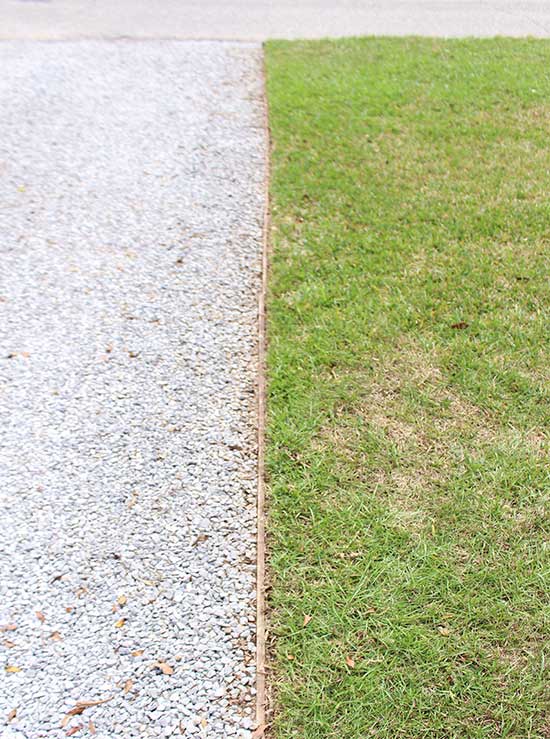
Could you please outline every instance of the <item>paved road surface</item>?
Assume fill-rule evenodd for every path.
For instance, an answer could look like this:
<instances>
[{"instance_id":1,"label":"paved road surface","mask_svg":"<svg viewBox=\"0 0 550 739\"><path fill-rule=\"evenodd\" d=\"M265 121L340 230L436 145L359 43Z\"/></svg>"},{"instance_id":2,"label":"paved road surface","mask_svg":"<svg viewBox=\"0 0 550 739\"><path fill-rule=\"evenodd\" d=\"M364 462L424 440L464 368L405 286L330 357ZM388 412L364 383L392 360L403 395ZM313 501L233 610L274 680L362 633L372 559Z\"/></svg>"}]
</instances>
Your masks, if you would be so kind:
<instances>
[{"instance_id":1,"label":"paved road surface","mask_svg":"<svg viewBox=\"0 0 550 739\"><path fill-rule=\"evenodd\" d=\"M202 39L236 39L263 40L267 38L288 38L377 34L401 35L414 34L452 36L479 35L550 36L550 2L546 0L376 0L204 0L60 0L0 0L0 38L55 39L94 37L110 37Z\"/></svg>"},{"instance_id":2,"label":"paved road surface","mask_svg":"<svg viewBox=\"0 0 550 739\"><path fill-rule=\"evenodd\" d=\"M183 42L104 42L55 43L7 42L0 45L0 631L0 734L3 739L64 738L75 726L95 725L97 739L149 737L249 737L253 720L255 584L255 431L256 325L264 193L264 147L260 48L256 45ZM79 701L109 701L66 718Z\"/></svg>"}]
</instances>

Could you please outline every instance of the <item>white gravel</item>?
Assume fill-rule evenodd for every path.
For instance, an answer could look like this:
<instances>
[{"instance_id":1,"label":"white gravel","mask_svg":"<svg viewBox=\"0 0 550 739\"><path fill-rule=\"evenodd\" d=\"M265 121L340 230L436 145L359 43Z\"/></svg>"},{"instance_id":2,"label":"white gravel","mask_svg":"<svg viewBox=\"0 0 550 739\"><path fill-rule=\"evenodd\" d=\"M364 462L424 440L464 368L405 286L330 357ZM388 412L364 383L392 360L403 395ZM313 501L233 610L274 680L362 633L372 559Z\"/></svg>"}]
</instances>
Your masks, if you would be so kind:
<instances>
[{"instance_id":1,"label":"white gravel","mask_svg":"<svg viewBox=\"0 0 550 739\"><path fill-rule=\"evenodd\" d=\"M113 737L248 737L253 726L255 575L255 422L256 322L264 178L264 141L261 94L261 48L251 43L120 42L0 43L0 628L0 737L24 738L80 736ZM78 701L108 701L67 717Z\"/></svg>"}]
</instances>

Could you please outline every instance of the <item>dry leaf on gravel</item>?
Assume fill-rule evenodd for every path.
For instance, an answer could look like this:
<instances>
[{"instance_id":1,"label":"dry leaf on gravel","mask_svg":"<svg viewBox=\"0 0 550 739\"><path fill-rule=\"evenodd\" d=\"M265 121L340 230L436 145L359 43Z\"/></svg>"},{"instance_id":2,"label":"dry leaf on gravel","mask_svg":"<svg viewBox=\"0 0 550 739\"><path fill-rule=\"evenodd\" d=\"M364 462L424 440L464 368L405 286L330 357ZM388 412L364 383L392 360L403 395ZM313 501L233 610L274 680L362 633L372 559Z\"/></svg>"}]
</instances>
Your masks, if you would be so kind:
<instances>
[{"instance_id":1,"label":"dry leaf on gravel","mask_svg":"<svg viewBox=\"0 0 550 739\"><path fill-rule=\"evenodd\" d=\"M50 635L50 639L52 639L54 641L58 641L62 640L62 638L59 632L56 631L51 634Z\"/></svg>"},{"instance_id":2,"label":"dry leaf on gravel","mask_svg":"<svg viewBox=\"0 0 550 739\"><path fill-rule=\"evenodd\" d=\"M134 683L133 682L131 679L129 679L125 682L124 686L123 691L124 689L124 693L128 693L132 688Z\"/></svg>"},{"instance_id":3,"label":"dry leaf on gravel","mask_svg":"<svg viewBox=\"0 0 550 739\"><path fill-rule=\"evenodd\" d=\"M131 656L136 657L143 655L144 651L143 649L139 649L131 652Z\"/></svg>"},{"instance_id":4,"label":"dry leaf on gravel","mask_svg":"<svg viewBox=\"0 0 550 739\"><path fill-rule=\"evenodd\" d=\"M13 631L17 629L17 626L14 624L8 624L0 627L0 632L4 632Z\"/></svg>"},{"instance_id":5,"label":"dry leaf on gravel","mask_svg":"<svg viewBox=\"0 0 550 739\"><path fill-rule=\"evenodd\" d=\"M85 709L102 704L112 700L113 695L107 698L99 700L91 701L77 701L76 705L71 710L67 712L66 717L68 717L82 714Z\"/></svg>"},{"instance_id":6,"label":"dry leaf on gravel","mask_svg":"<svg viewBox=\"0 0 550 739\"><path fill-rule=\"evenodd\" d=\"M154 663L152 667L161 671L163 674L168 675L172 675L174 671L172 667L165 662L161 661L159 661Z\"/></svg>"},{"instance_id":7,"label":"dry leaf on gravel","mask_svg":"<svg viewBox=\"0 0 550 739\"><path fill-rule=\"evenodd\" d=\"M73 727L66 732L66 736L71 736L78 732L82 727L82 725L78 725Z\"/></svg>"},{"instance_id":8,"label":"dry leaf on gravel","mask_svg":"<svg viewBox=\"0 0 550 739\"><path fill-rule=\"evenodd\" d=\"M22 668L14 665L8 665L5 667L5 671L9 673L17 673L22 671Z\"/></svg>"},{"instance_id":9,"label":"dry leaf on gravel","mask_svg":"<svg viewBox=\"0 0 550 739\"><path fill-rule=\"evenodd\" d=\"M123 627L126 621L126 618L121 618L115 623L115 627L118 628L119 628Z\"/></svg>"},{"instance_id":10,"label":"dry leaf on gravel","mask_svg":"<svg viewBox=\"0 0 550 739\"><path fill-rule=\"evenodd\" d=\"M198 545L197 544L205 542L209 537L207 534L199 534L194 540L191 545L192 546L194 547Z\"/></svg>"},{"instance_id":11,"label":"dry leaf on gravel","mask_svg":"<svg viewBox=\"0 0 550 739\"><path fill-rule=\"evenodd\" d=\"M12 648L16 646L16 644L15 643L7 639L3 641L3 646L7 648Z\"/></svg>"},{"instance_id":12,"label":"dry leaf on gravel","mask_svg":"<svg viewBox=\"0 0 550 739\"><path fill-rule=\"evenodd\" d=\"M16 716L17 714L17 710L18 709L14 708L9 713L7 717L7 721L9 722L13 720Z\"/></svg>"},{"instance_id":13,"label":"dry leaf on gravel","mask_svg":"<svg viewBox=\"0 0 550 739\"><path fill-rule=\"evenodd\" d=\"M95 735L96 733L96 729L94 723L90 720L88 725L88 729L90 734Z\"/></svg>"},{"instance_id":14,"label":"dry leaf on gravel","mask_svg":"<svg viewBox=\"0 0 550 739\"><path fill-rule=\"evenodd\" d=\"M46 619L45 615L40 611L36 611L35 614L38 619L41 623L44 623Z\"/></svg>"},{"instance_id":15,"label":"dry leaf on gravel","mask_svg":"<svg viewBox=\"0 0 550 739\"><path fill-rule=\"evenodd\" d=\"M125 595L121 595L117 598L117 602L119 606L122 606L126 605L127 601L127 599Z\"/></svg>"}]
</instances>

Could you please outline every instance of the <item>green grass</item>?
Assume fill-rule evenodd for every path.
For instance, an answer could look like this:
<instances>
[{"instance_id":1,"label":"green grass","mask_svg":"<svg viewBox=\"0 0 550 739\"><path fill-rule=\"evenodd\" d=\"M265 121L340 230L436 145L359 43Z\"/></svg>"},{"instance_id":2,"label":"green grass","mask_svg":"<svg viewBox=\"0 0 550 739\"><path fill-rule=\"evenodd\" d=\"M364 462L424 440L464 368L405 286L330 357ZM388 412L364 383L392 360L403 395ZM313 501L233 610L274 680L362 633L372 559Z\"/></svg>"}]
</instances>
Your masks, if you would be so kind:
<instances>
[{"instance_id":1,"label":"green grass","mask_svg":"<svg viewBox=\"0 0 550 739\"><path fill-rule=\"evenodd\" d=\"M434 40L409 38L267 44L268 91L272 137L272 260L269 302L269 375L268 430L270 612L275 706L275 737L333 738L550 738L550 697L548 690L550 419L550 43L532 40Z\"/></svg>"}]
</instances>

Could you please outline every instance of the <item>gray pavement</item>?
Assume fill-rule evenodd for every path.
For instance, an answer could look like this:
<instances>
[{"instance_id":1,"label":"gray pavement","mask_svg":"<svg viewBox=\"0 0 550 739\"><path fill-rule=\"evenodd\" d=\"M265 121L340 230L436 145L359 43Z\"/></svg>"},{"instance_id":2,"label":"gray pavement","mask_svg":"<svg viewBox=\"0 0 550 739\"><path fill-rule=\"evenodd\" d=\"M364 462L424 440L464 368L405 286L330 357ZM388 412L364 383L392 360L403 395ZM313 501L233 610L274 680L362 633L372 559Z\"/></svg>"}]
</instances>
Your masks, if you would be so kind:
<instances>
[{"instance_id":1,"label":"gray pavement","mask_svg":"<svg viewBox=\"0 0 550 739\"><path fill-rule=\"evenodd\" d=\"M226 39L261 40L269 38L313 38L326 36L375 35L490 36L499 35L522 36L550 36L550 2L538 0L381 0L375 1L361 0L95 0L0 0L0 38L50 39L131 37L136 38Z\"/></svg>"}]
</instances>

